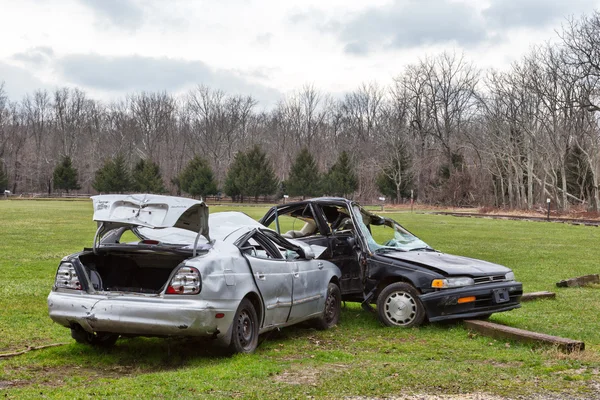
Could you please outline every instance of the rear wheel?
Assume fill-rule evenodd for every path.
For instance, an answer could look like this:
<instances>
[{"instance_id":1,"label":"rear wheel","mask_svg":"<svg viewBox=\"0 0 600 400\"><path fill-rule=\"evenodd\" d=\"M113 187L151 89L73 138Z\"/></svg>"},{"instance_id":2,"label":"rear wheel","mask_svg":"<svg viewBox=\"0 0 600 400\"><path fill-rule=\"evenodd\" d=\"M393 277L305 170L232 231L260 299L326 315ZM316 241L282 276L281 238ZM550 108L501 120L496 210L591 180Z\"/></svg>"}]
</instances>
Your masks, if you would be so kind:
<instances>
[{"instance_id":1,"label":"rear wheel","mask_svg":"<svg viewBox=\"0 0 600 400\"><path fill-rule=\"evenodd\" d=\"M402 327L408 328L418 326L422 324L425 318L425 310L418 297L419 293L414 287L407 283L402 282L398 282L386 286L379 295L377 299L377 311L380 322L387 326Z\"/></svg>"},{"instance_id":2,"label":"rear wheel","mask_svg":"<svg viewBox=\"0 0 600 400\"><path fill-rule=\"evenodd\" d=\"M323 315L315 320L315 327L320 330L325 330L335 326L339 322L341 310L341 292L338 286L334 283L329 283L324 308Z\"/></svg>"},{"instance_id":3,"label":"rear wheel","mask_svg":"<svg viewBox=\"0 0 600 400\"><path fill-rule=\"evenodd\" d=\"M240 304L237 310L233 321L231 342L230 345L230 351L237 353L250 353L254 352L258 344L258 319L256 311L252 303L247 299L243 299Z\"/></svg>"},{"instance_id":4,"label":"rear wheel","mask_svg":"<svg viewBox=\"0 0 600 400\"><path fill-rule=\"evenodd\" d=\"M102 332L97 332L91 333L86 331L80 327L71 327L71 336L76 342L89 345L101 347L110 347L114 345L120 336L117 334Z\"/></svg>"}]
</instances>

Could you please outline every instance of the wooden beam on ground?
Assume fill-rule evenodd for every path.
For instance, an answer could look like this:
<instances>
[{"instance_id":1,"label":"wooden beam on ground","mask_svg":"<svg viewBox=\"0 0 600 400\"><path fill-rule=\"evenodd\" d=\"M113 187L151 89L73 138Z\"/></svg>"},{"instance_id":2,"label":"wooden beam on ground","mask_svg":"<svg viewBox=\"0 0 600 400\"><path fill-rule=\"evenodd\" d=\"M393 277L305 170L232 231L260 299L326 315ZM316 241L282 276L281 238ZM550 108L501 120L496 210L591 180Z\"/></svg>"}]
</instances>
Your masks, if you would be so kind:
<instances>
[{"instance_id":1,"label":"wooden beam on ground","mask_svg":"<svg viewBox=\"0 0 600 400\"><path fill-rule=\"evenodd\" d=\"M580 287L585 285L590 284L600 283L600 274L593 274L591 275L587 275L560 281L556 283L556 287Z\"/></svg>"},{"instance_id":2,"label":"wooden beam on ground","mask_svg":"<svg viewBox=\"0 0 600 400\"><path fill-rule=\"evenodd\" d=\"M549 298L553 299L557 296L554 292L544 291L540 291L542 292L538 292L524 293L519 301L523 302L535 300L542 298Z\"/></svg>"},{"instance_id":3,"label":"wooden beam on ground","mask_svg":"<svg viewBox=\"0 0 600 400\"><path fill-rule=\"evenodd\" d=\"M586 348L584 342L535 332L525 330L506 326L485 321L477 320L465 320L464 322L467 328L485 335L500 339L509 339L527 343L534 343L555 346L560 350L567 353L575 351L582 351Z\"/></svg>"}]
</instances>

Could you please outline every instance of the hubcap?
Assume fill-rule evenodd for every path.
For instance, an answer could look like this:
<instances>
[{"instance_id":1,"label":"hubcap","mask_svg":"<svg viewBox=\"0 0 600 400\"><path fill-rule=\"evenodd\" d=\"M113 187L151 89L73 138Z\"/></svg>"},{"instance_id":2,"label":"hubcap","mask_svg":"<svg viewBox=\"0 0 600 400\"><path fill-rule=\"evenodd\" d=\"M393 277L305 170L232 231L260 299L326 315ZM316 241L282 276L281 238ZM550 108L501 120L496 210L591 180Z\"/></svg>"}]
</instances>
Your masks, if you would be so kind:
<instances>
[{"instance_id":1,"label":"hubcap","mask_svg":"<svg viewBox=\"0 0 600 400\"><path fill-rule=\"evenodd\" d=\"M385 314L389 321L396 325L401 325L399 326L407 325L415 319L417 312L417 306L414 298L409 293L403 292L394 292L388 296L385 302L384 307Z\"/></svg>"}]
</instances>

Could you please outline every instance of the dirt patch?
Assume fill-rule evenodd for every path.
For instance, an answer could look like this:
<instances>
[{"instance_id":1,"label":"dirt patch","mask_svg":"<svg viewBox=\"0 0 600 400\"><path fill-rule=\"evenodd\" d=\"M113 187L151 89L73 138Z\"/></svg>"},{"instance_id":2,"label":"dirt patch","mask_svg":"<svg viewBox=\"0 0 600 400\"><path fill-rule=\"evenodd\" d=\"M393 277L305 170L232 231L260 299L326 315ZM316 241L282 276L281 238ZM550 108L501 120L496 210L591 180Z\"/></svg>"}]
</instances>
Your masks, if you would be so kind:
<instances>
[{"instance_id":1,"label":"dirt patch","mask_svg":"<svg viewBox=\"0 0 600 400\"><path fill-rule=\"evenodd\" d=\"M25 386L27 385L27 381L21 380L0 380L0 390L12 388L21 386Z\"/></svg>"},{"instance_id":2,"label":"dirt patch","mask_svg":"<svg viewBox=\"0 0 600 400\"><path fill-rule=\"evenodd\" d=\"M312 365L300 365L291 367L290 369L277 374L273 376L273 381L293 385L301 385L318 386L319 378L321 374L332 370L339 371L348 368L348 365L342 364L328 364L325 366L319 367Z\"/></svg>"},{"instance_id":3,"label":"dirt patch","mask_svg":"<svg viewBox=\"0 0 600 400\"><path fill-rule=\"evenodd\" d=\"M16 387L28 386L37 384L45 386L58 387L62 386L67 378L81 378L90 382L103 378L116 379L126 376L133 375L134 367L119 366L104 368L98 368L74 366L61 366L59 367L44 367L22 368L15 369L23 375L32 377L29 379L21 379L0 381L0 389L6 389Z\"/></svg>"}]
</instances>

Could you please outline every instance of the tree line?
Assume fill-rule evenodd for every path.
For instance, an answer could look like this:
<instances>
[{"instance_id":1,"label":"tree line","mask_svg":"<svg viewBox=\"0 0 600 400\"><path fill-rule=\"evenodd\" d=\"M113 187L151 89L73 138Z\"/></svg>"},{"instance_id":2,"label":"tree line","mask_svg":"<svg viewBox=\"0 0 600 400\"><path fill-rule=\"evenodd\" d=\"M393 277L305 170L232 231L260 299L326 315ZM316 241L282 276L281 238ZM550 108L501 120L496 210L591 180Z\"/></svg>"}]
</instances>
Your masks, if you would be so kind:
<instances>
[{"instance_id":1,"label":"tree line","mask_svg":"<svg viewBox=\"0 0 600 400\"><path fill-rule=\"evenodd\" d=\"M0 184L16 193L67 190L55 170L68 160L76 173L75 185L67 189L87 192L128 191L142 188L159 193L185 193L196 196L217 192L241 199L269 195L305 196L339 194L369 201L382 195L397 201L407 198L412 190L418 201L436 204L481 205L531 209L549 199L561 210L580 203L598 212L600 201L600 127L598 117L600 109L600 13L569 19L557 31L557 41L536 47L505 71L482 70L460 54L449 52L425 57L401 70L388 88L368 82L336 99L309 84L281 99L271 110L260 110L254 97L231 94L201 85L178 98L165 92L135 93L108 104L92 99L80 89L60 88L52 92L38 90L19 100L9 99L0 85ZM118 178L124 180L118 188L105 185Z\"/></svg>"}]
</instances>

